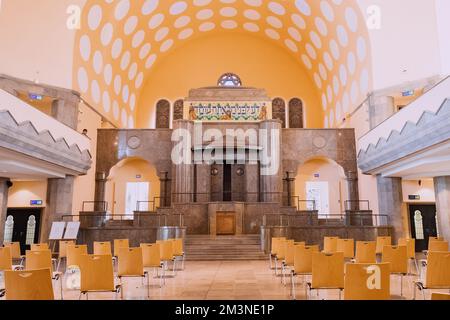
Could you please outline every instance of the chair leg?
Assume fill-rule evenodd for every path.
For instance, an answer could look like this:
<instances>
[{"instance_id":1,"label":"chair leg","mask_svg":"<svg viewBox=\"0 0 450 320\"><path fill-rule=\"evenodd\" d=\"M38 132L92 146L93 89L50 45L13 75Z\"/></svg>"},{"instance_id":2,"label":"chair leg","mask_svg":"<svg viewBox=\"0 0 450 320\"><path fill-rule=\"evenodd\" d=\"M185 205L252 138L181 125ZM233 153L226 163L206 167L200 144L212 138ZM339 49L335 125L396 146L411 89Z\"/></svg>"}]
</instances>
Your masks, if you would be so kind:
<instances>
[{"instance_id":1,"label":"chair leg","mask_svg":"<svg viewBox=\"0 0 450 320\"><path fill-rule=\"evenodd\" d=\"M176 274L176 262L177 258L175 257L173 260L173 273L175 277Z\"/></svg>"},{"instance_id":2,"label":"chair leg","mask_svg":"<svg viewBox=\"0 0 450 320\"><path fill-rule=\"evenodd\" d=\"M278 262L276 255L274 259L275 267L275 276L279 275L278 274L278 265L277 260Z\"/></svg>"},{"instance_id":3,"label":"chair leg","mask_svg":"<svg viewBox=\"0 0 450 320\"><path fill-rule=\"evenodd\" d=\"M163 284L163 275L162 277L163 272L161 272L161 276L159 277L160 281L160 288L162 288ZM156 269L157 277L158 275L158 269Z\"/></svg>"},{"instance_id":4,"label":"chair leg","mask_svg":"<svg viewBox=\"0 0 450 320\"><path fill-rule=\"evenodd\" d=\"M121 287L120 294L121 292L121 300L124 300L124 287L122 282L122 278L120 276L119 279L119 283Z\"/></svg>"},{"instance_id":5,"label":"chair leg","mask_svg":"<svg viewBox=\"0 0 450 320\"><path fill-rule=\"evenodd\" d=\"M416 257L414 260L413 258L415 266L417 274L420 274L418 263Z\"/></svg>"},{"instance_id":6,"label":"chair leg","mask_svg":"<svg viewBox=\"0 0 450 320\"><path fill-rule=\"evenodd\" d=\"M61 275L60 278L60 288L61 300L64 300L63 293L63 275Z\"/></svg>"},{"instance_id":7,"label":"chair leg","mask_svg":"<svg viewBox=\"0 0 450 320\"><path fill-rule=\"evenodd\" d=\"M339 300L341 300L341 297L342 291L343 290L339 289Z\"/></svg>"},{"instance_id":8,"label":"chair leg","mask_svg":"<svg viewBox=\"0 0 450 320\"><path fill-rule=\"evenodd\" d=\"M401 274L401 297L403 297L403 274Z\"/></svg>"},{"instance_id":9,"label":"chair leg","mask_svg":"<svg viewBox=\"0 0 450 320\"><path fill-rule=\"evenodd\" d=\"M294 273L295 272L291 272L291 295L293 300L296 300L295 286Z\"/></svg>"},{"instance_id":10,"label":"chair leg","mask_svg":"<svg viewBox=\"0 0 450 320\"><path fill-rule=\"evenodd\" d=\"M147 296L150 301L150 277L149 273L146 274L147 278Z\"/></svg>"}]
</instances>

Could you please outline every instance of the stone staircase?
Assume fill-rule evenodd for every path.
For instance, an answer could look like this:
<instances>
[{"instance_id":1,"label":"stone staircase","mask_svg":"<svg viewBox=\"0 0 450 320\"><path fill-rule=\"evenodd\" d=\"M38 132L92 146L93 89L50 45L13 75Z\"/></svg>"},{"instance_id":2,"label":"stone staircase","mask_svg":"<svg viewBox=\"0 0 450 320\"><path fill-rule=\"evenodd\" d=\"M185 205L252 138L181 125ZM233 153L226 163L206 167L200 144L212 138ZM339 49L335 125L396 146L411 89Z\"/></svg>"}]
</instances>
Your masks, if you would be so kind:
<instances>
[{"instance_id":1,"label":"stone staircase","mask_svg":"<svg viewBox=\"0 0 450 320\"><path fill-rule=\"evenodd\" d=\"M254 235L224 236L218 236L214 239L207 235L187 235L185 243L186 260L193 261L206 261L229 260L263 260L269 258L261 251L260 244L260 235Z\"/></svg>"}]
</instances>

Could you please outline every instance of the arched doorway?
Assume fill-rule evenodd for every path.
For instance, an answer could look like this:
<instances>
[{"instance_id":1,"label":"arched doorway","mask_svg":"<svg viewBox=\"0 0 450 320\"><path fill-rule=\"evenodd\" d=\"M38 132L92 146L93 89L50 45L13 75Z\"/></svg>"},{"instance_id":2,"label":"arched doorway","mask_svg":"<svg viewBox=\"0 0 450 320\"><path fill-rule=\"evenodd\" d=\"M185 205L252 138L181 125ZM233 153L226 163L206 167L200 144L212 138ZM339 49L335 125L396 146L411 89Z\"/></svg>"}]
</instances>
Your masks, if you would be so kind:
<instances>
[{"instance_id":1,"label":"arched doorway","mask_svg":"<svg viewBox=\"0 0 450 320\"><path fill-rule=\"evenodd\" d=\"M297 175L295 181L295 193L301 200L308 200L308 202L302 204L306 210L315 209L319 211L319 217L325 218L344 214L345 210L345 202L348 198L348 182L343 168L334 161L328 158L319 157L311 159L302 164L298 168ZM314 208L312 200L315 203Z\"/></svg>"},{"instance_id":2,"label":"arched doorway","mask_svg":"<svg viewBox=\"0 0 450 320\"><path fill-rule=\"evenodd\" d=\"M126 219L133 219L134 211L153 211L159 204L157 203L160 193L160 181L155 167L145 160L138 158L128 158L121 161L112 168L107 179L105 199L108 203L112 216L125 216Z\"/></svg>"}]
</instances>

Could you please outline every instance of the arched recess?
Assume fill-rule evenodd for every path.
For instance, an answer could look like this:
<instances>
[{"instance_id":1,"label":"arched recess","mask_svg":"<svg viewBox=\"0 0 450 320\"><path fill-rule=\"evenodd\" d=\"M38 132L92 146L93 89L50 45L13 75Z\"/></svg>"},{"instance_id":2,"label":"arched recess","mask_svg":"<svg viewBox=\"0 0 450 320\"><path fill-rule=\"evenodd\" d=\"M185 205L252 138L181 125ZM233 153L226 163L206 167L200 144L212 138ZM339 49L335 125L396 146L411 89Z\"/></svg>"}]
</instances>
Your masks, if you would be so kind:
<instances>
[{"instance_id":1,"label":"arched recess","mask_svg":"<svg viewBox=\"0 0 450 320\"><path fill-rule=\"evenodd\" d=\"M272 117L274 120L278 120L282 121L282 128L286 128L286 104L283 98L274 98L272 102Z\"/></svg>"},{"instance_id":2,"label":"arched recess","mask_svg":"<svg viewBox=\"0 0 450 320\"><path fill-rule=\"evenodd\" d=\"M184 102L182 99L178 99L180 100L175 101L173 111L173 119L174 121L179 120L183 120L184 114Z\"/></svg>"},{"instance_id":3,"label":"arched recess","mask_svg":"<svg viewBox=\"0 0 450 320\"><path fill-rule=\"evenodd\" d=\"M294 98L289 101L289 107L288 111L289 117L289 128L294 128L299 129L304 128L304 116L303 103L301 99L297 98Z\"/></svg>"},{"instance_id":4,"label":"arched recess","mask_svg":"<svg viewBox=\"0 0 450 320\"><path fill-rule=\"evenodd\" d=\"M298 166L297 175L295 179L294 194L302 200L316 200L316 209L319 210L319 215L338 215L344 213L345 209L345 201L349 199L348 193L349 191L347 178L343 168L333 160L325 157L318 157L310 159ZM304 209L310 209L308 203L304 203L300 205L307 207Z\"/></svg>"},{"instance_id":5,"label":"arched recess","mask_svg":"<svg viewBox=\"0 0 450 320\"><path fill-rule=\"evenodd\" d=\"M108 202L108 207L112 215L127 215L131 220L133 217L133 212L138 210L137 201L150 201L159 200L160 192L160 178L158 177L156 167L145 160L141 158L134 157L124 159L111 168L109 176L107 178L105 196L105 201ZM154 207L151 202L145 203L144 202L139 205L139 211L151 211ZM159 207L159 202L154 205Z\"/></svg>"},{"instance_id":6,"label":"arched recess","mask_svg":"<svg viewBox=\"0 0 450 320\"><path fill-rule=\"evenodd\" d=\"M170 102L164 99L157 101L156 110L156 128L159 129L166 129L170 128L170 108L171 110Z\"/></svg>"}]
</instances>

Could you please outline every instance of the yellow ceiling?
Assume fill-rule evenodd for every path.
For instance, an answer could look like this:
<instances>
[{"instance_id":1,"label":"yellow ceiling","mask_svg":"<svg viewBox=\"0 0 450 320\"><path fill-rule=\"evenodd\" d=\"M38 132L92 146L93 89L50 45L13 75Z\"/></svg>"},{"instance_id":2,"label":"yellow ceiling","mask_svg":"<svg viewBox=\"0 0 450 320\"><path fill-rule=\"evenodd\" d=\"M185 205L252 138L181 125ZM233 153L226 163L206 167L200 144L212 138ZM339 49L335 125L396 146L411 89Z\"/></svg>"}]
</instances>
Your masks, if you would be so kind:
<instances>
[{"instance_id":1,"label":"yellow ceiling","mask_svg":"<svg viewBox=\"0 0 450 320\"><path fill-rule=\"evenodd\" d=\"M283 47L303 65L321 98L324 115L323 127L332 127L339 124L345 113L363 100L371 85L370 43L364 19L355 0L165 0L88 0L84 6L82 28L77 34L75 46L74 71L74 84L84 97L120 127L134 127L139 98L146 79L155 67L170 51L179 48L186 42L207 34L227 32L243 32L264 38Z\"/></svg>"}]
</instances>

